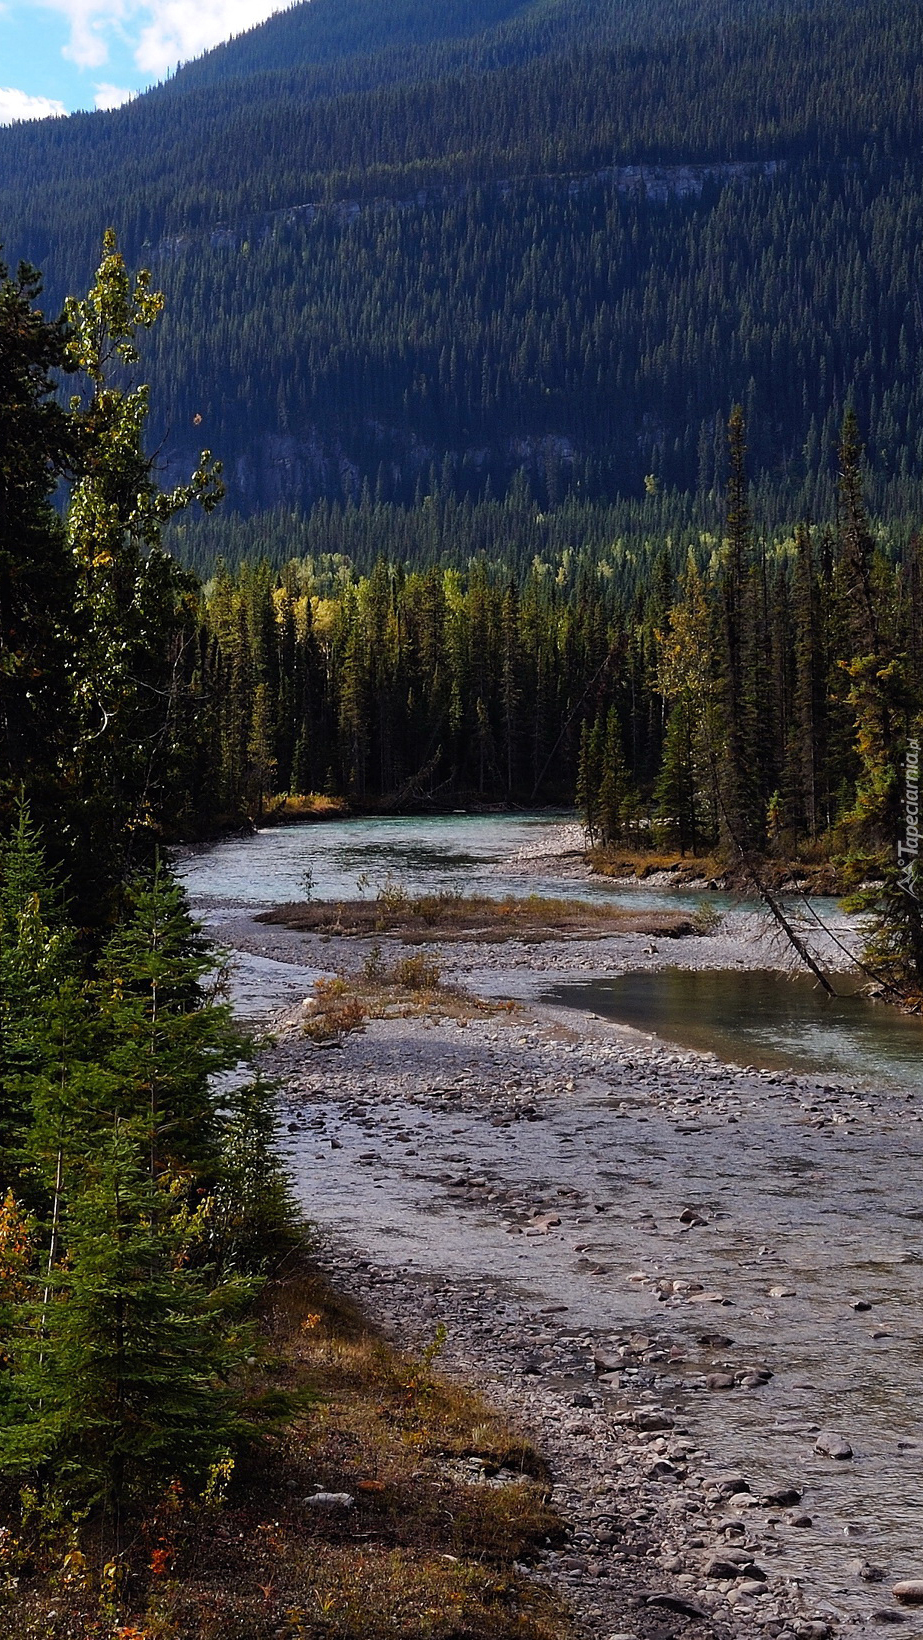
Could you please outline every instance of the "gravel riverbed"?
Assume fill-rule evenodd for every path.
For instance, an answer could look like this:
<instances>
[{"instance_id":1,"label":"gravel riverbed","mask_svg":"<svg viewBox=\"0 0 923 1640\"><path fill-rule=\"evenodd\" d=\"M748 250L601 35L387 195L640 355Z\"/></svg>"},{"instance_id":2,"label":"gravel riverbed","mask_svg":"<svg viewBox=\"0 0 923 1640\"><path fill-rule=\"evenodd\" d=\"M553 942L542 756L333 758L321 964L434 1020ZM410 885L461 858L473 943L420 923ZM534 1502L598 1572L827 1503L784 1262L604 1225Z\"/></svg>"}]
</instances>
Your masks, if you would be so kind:
<instances>
[{"instance_id":1,"label":"gravel riverbed","mask_svg":"<svg viewBox=\"0 0 923 1640\"><path fill-rule=\"evenodd\" d=\"M814 1640L869 1624L901 1624L913 1635L923 1622L891 1597L894 1582L923 1574L923 1500L918 1433L923 1283L922 1117L911 1094L724 1064L539 1000L554 981L641 966L753 967L782 961L760 918L736 911L712 937L652 943L639 936L538 945L445 946L444 976L479 997L519 998L515 1010L377 1019L335 1048L315 1048L301 1031L300 1001L318 974L362 965L364 942L302 936L256 924L242 907L201 908L240 960L239 1001L251 1015L282 1005L264 1064L280 1083L282 1148L329 1273L399 1342L419 1346L446 1325L443 1368L483 1387L548 1455L571 1540L530 1573L564 1591L592 1640L692 1633Z\"/></svg>"}]
</instances>

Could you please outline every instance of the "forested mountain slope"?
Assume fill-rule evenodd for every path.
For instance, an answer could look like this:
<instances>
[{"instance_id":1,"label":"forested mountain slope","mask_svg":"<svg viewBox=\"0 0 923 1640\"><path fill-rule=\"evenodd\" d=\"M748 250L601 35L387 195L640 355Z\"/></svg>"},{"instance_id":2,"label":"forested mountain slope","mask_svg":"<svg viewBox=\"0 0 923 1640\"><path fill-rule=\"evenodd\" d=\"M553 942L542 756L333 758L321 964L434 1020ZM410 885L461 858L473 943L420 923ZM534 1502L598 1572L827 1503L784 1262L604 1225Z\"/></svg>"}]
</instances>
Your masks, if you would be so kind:
<instances>
[{"instance_id":1,"label":"forested mountain slope","mask_svg":"<svg viewBox=\"0 0 923 1640\"><path fill-rule=\"evenodd\" d=\"M726 413L736 399L746 404L752 471L803 510L820 504L844 404L855 401L875 471L899 507L912 508L923 463L920 276L923 215L923 7L915 0L820 0L802 5L611 4L611 0L481 0L383 8L362 0L310 0L183 69L168 83L120 110L0 131L0 235L10 260L25 254L45 269L50 307L90 276L104 225L115 225L129 260L151 264L168 310L149 360L165 463L184 463L203 442L225 458L232 503L243 512L371 493L405 502L438 480L466 494L502 493L521 467L544 505L572 492L602 500L642 496L645 478L686 491L720 483Z\"/></svg>"}]
</instances>

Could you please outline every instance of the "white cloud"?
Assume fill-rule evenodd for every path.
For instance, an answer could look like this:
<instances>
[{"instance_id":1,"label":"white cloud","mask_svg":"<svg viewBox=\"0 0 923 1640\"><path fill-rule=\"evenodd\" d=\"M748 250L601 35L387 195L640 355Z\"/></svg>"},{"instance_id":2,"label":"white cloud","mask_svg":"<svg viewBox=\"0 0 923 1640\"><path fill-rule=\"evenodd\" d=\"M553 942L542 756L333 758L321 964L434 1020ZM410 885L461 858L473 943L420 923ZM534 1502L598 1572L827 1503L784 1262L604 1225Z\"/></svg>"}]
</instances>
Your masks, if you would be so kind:
<instances>
[{"instance_id":1,"label":"white cloud","mask_svg":"<svg viewBox=\"0 0 923 1640\"><path fill-rule=\"evenodd\" d=\"M81 69L99 68L108 61L110 40L114 35L132 51L139 70L155 77L226 39L260 23L288 4L290 0L40 0L41 4L61 15L69 26L69 39L62 53Z\"/></svg>"},{"instance_id":2,"label":"white cloud","mask_svg":"<svg viewBox=\"0 0 923 1640\"><path fill-rule=\"evenodd\" d=\"M187 0L155 0L144 7L151 19L143 30L134 56L139 68L148 73L159 74L225 40L264 21L283 7L279 0L199 0L194 6Z\"/></svg>"},{"instance_id":3,"label":"white cloud","mask_svg":"<svg viewBox=\"0 0 923 1640\"><path fill-rule=\"evenodd\" d=\"M17 121L40 119L67 113L64 105L58 101L42 97L31 96L21 91L11 88L0 88L0 125L7 125Z\"/></svg>"},{"instance_id":4,"label":"white cloud","mask_svg":"<svg viewBox=\"0 0 923 1640\"><path fill-rule=\"evenodd\" d=\"M109 48L107 36L113 29L124 25L137 8L137 0L40 0L45 6L63 16L69 25L70 35L62 54L81 69L98 68L108 60Z\"/></svg>"},{"instance_id":5,"label":"white cloud","mask_svg":"<svg viewBox=\"0 0 923 1640\"><path fill-rule=\"evenodd\" d=\"M107 83L97 84L95 89L94 104L95 108L100 111L116 109L133 98L137 93L131 89L123 88Z\"/></svg>"}]
</instances>

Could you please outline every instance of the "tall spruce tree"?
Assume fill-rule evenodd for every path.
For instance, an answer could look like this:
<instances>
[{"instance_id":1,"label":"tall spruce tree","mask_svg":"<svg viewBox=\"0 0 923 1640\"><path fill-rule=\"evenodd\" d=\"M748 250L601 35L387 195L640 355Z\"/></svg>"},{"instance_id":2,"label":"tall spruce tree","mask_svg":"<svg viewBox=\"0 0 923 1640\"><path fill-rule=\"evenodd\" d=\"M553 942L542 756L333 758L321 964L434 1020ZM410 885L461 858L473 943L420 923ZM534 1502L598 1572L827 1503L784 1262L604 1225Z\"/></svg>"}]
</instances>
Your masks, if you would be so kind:
<instances>
[{"instance_id":1,"label":"tall spruce tree","mask_svg":"<svg viewBox=\"0 0 923 1640\"><path fill-rule=\"evenodd\" d=\"M149 1167L153 1178L168 1169L188 1177L191 1189L214 1183L221 1166L220 1112L214 1078L246 1058L247 1044L232 1018L229 1006L215 991L217 954L190 915L184 891L160 857L149 875L138 878L130 886L125 920L108 941L102 956L96 991L105 1032L104 1063L121 1081L121 1114L146 1121Z\"/></svg>"},{"instance_id":2,"label":"tall spruce tree","mask_svg":"<svg viewBox=\"0 0 923 1640\"><path fill-rule=\"evenodd\" d=\"M721 683L723 730L717 769L722 819L728 842L736 849L749 850L760 845L763 830L758 787L758 765L753 667L757 647L753 626L752 535L746 460L746 429L742 406L734 405L728 423L729 473L727 487L724 559L720 579L721 595L718 650Z\"/></svg>"},{"instance_id":3,"label":"tall spruce tree","mask_svg":"<svg viewBox=\"0 0 923 1640\"><path fill-rule=\"evenodd\" d=\"M54 373L67 365L66 328L47 321L36 305L42 288L37 272L23 263L14 277L0 262L0 823L9 818L12 805L25 786L38 818L55 814L61 792L61 766L72 737L70 672L73 664L73 621L75 575L63 528L50 499L72 455L72 423L54 396Z\"/></svg>"},{"instance_id":4,"label":"tall spruce tree","mask_svg":"<svg viewBox=\"0 0 923 1640\"><path fill-rule=\"evenodd\" d=\"M844 418L839 450L841 515L840 532L840 594L845 606L845 626L850 636L852 653L839 662L849 681L847 701L853 715L856 752L860 767L853 804L841 820L847 848L860 852L879 852L897 841L898 762L897 729L908 705L905 680L906 658L900 654L892 621L886 619L881 570L863 498L862 466L863 448L856 414L850 407Z\"/></svg>"}]
</instances>

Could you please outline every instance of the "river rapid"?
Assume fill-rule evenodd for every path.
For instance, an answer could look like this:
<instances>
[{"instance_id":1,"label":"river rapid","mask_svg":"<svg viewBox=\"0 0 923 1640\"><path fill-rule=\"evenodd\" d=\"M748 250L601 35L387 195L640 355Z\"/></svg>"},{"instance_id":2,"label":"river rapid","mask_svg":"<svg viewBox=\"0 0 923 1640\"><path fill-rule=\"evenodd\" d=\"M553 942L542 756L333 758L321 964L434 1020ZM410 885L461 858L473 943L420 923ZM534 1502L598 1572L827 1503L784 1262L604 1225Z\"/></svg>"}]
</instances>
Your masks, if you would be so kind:
<instances>
[{"instance_id":1,"label":"river rapid","mask_svg":"<svg viewBox=\"0 0 923 1640\"><path fill-rule=\"evenodd\" d=\"M591 1635L663 1633L651 1624L688 1603L717 1630L822 1640L822 1632L900 1620L914 1634L923 1624L891 1599L892 1582L923 1574L923 1493L919 1379L923 1346L923 1132L913 1031L882 1012L856 1049L856 1013L837 1018L803 985L792 990L795 1033L773 970L784 960L753 909L727 908L724 925L703 938L655 942L641 936L441 950L448 978L480 997L519 999L515 1012L477 1010L375 1021L335 1050L315 1050L300 1031L298 1005L319 973L361 964L367 943L299 935L252 922L253 911L298 895L298 877L311 865L317 897L375 891L375 880L515 893L630 894L632 903L678 903L668 890L588 882L575 828L549 818L454 817L446 821L368 821L270 832L187 859L182 868L196 909L238 956L241 1011L277 1017L278 1035L265 1060L281 1082L281 1142L303 1208L319 1227L329 1268L402 1338L421 1339L446 1322L448 1365L482 1381L534 1430L551 1455L573 1539L537 1573L567 1588ZM721 1000L723 971L729 987L750 983L749 1027L738 997L709 1037L707 992ZM605 1000L622 975L635 985L633 1025ZM760 988L773 990L775 1014L760 1039ZM671 984L683 1005L665 1008L662 975L687 976ZM644 1002L644 976L659 977L660 989Z\"/></svg>"}]
</instances>

